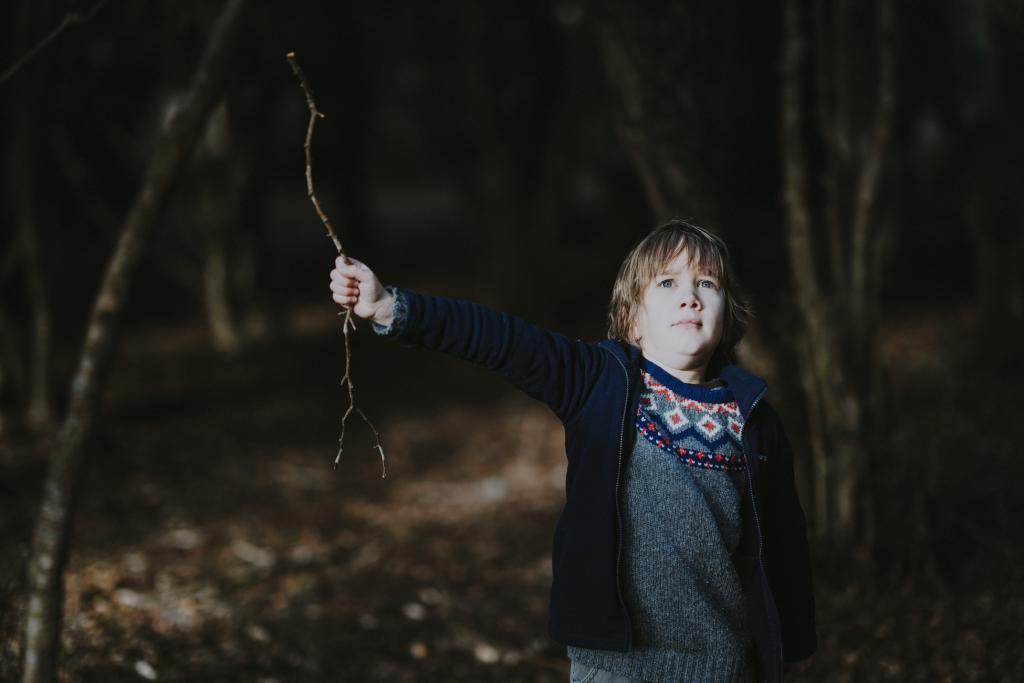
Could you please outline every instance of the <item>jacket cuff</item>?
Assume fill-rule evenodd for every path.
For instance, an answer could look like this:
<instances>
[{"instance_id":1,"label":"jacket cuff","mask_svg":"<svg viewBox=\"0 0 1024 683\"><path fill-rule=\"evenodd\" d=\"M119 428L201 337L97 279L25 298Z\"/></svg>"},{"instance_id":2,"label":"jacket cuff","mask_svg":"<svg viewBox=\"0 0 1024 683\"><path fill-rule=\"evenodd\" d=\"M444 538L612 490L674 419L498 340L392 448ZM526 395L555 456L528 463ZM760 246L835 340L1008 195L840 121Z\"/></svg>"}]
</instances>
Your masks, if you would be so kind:
<instances>
[{"instance_id":1,"label":"jacket cuff","mask_svg":"<svg viewBox=\"0 0 1024 683\"><path fill-rule=\"evenodd\" d=\"M388 286L384 288L393 296L392 313L392 319L389 325L385 326L371 320L371 326L375 334L379 336L392 337L399 336L404 329L408 318L408 300L404 292L399 288L392 286Z\"/></svg>"}]
</instances>

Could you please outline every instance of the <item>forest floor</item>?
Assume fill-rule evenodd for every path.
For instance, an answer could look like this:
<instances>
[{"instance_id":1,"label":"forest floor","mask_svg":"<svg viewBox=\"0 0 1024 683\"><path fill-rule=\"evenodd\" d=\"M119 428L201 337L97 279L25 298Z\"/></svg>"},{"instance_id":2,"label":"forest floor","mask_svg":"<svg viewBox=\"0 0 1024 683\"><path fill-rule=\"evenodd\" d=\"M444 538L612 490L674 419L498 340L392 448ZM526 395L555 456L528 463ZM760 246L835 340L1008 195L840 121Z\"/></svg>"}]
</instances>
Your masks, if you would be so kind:
<instances>
[{"instance_id":1,"label":"forest floor","mask_svg":"<svg viewBox=\"0 0 1024 683\"><path fill-rule=\"evenodd\" d=\"M276 342L226 360L210 351L201 327L180 327L130 332L124 337L81 491L66 584L63 666L65 681L440 681L565 682L569 673L564 648L545 635L551 535L563 500L565 466L561 427L544 407L515 393L481 369L377 340L360 328L353 351L358 401L381 432L387 458L387 479L367 428L353 422L338 469L332 466L345 397L339 385L343 359L337 316L325 306L299 310ZM818 580L819 653L787 676L787 681L1024 681L1022 548L1016 526L1024 507L1008 482L1024 472L1015 444L1024 436L1024 422L1012 415L1022 378L975 375L967 381L949 381L958 358L943 340L943 324L908 320L884 351L901 362L892 379L898 416L891 435L900 464L877 463L880 521L890 574L870 582L854 571L822 570ZM0 484L0 681L16 678L28 539L44 470L38 459L6 443ZM914 494L895 472L920 472Z\"/></svg>"}]
</instances>

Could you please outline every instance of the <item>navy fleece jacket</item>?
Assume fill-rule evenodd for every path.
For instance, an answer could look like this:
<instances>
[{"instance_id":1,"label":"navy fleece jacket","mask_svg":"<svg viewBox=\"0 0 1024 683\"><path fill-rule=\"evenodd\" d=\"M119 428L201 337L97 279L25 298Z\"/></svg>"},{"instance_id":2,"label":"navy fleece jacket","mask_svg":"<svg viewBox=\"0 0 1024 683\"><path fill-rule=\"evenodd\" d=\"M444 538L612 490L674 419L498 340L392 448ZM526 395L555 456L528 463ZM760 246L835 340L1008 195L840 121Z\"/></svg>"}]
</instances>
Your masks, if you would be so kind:
<instances>
[{"instance_id":1,"label":"navy fleece jacket","mask_svg":"<svg viewBox=\"0 0 1024 683\"><path fill-rule=\"evenodd\" d=\"M635 431L629 417L635 414L639 402L640 350L612 339L595 342L575 341L475 303L433 296L395 288L395 320L385 334L409 345L446 353L491 369L531 396L547 404L564 424L567 459L566 502L555 529L553 548L553 581L550 594L549 633L556 641L580 647L626 651L631 647L630 619L622 594L622 524L620 506L625 458L631 453ZM760 680L772 683L783 680L783 662L806 658L816 650L814 599L804 515L795 488L791 449L778 416L765 399L766 382L730 364L716 373L727 383L743 415L745 424L741 440L748 473L748 493L742 505L743 533L735 558L747 602L757 654Z\"/></svg>"}]
</instances>

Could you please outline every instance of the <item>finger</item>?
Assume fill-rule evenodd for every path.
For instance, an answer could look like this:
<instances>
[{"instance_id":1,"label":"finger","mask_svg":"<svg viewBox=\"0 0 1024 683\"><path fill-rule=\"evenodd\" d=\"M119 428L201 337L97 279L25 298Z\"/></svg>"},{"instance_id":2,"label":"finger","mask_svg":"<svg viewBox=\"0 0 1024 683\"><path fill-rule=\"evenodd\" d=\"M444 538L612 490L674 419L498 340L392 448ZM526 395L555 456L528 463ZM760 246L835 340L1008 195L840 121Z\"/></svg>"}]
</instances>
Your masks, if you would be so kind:
<instances>
[{"instance_id":1,"label":"finger","mask_svg":"<svg viewBox=\"0 0 1024 683\"><path fill-rule=\"evenodd\" d=\"M345 263L339 256L336 260L337 267L345 272L351 272L358 273L359 279L368 279L368 277L372 275L372 270L364 263L354 258L349 257L349 263Z\"/></svg>"},{"instance_id":2,"label":"finger","mask_svg":"<svg viewBox=\"0 0 1024 683\"><path fill-rule=\"evenodd\" d=\"M359 282L353 278L345 277L338 278L332 278L330 282L331 289L339 289L359 288Z\"/></svg>"},{"instance_id":3,"label":"finger","mask_svg":"<svg viewBox=\"0 0 1024 683\"><path fill-rule=\"evenodd\" d=\"M357 287L347 285L343 283L336 282L332 282L329 287L332 293L340 296L344 296L358 298L360 292Z\"/></svg>"},{"instance_id":4,"label":"finger","mask_svg":"<svg viewBox=\"0 0 1024 683\"><path fill-rule=\"evenodd\" d=\"M370 281L370 271L364 267L362 268L353 264L351 265L345 266L338 271L343 277L347 277L362 282L366 282Z\"/></svg>"},{"instance_id":5,"label":"finger","mask_svg":"<svg viewBox=\"0 0 1024 683\"><path fill-rule=\"evenodd\" d=\"M351 265L359 268L363 270L369 270L369 268L362 262L350 256L349 255L346 263L345 257L339 255L335 260L335 265L339 267Z\"/></svg>"},{"instance_id":6,"label":"finger","mask_svg":"<svg viewBox=\"0 0 1024 683\"><path fill-rule=\"evenodd\" d=\"M334 262L335 268L340 269L350 266L355 265L350 258L347 262L342 256L337 256Z\"/></svg>"},{"instance_id":7,"label":"finger","mask_svg":"<svg viewBox=\"0 0 1024 683\"><path fill-rule=\"evenodd\" d=\"M338 283L343 286L354 287L358 287L360 283L359 280L351 275L347 275L335 270L331 272L331 283Z\"/></svg>"}]
</instances>

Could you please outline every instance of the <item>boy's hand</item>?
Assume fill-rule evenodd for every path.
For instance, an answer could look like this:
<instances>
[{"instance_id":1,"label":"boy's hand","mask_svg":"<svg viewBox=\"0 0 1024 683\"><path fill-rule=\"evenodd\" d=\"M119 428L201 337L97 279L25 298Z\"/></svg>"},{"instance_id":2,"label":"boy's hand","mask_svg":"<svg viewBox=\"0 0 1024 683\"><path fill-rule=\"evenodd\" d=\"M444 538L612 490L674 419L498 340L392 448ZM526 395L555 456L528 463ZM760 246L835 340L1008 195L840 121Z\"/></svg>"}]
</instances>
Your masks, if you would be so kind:
<instances>
[{"instance_id":1,"label":"boy's hand","mask_svg":"<svg viewBox=\"0 0 1024 683\"><path fill-rule=\"evenodd\" d=\"M390 325L392 318L393 297L384 287L372 271L364 264L350 257L350 264L346 264L340 255L335 262L335 266L330 275L331 279L330 286L333 300L344 307L351 307L355 315L364 319L372 318L374 322L384 326Z\"/></svg>"}]
</instances>

